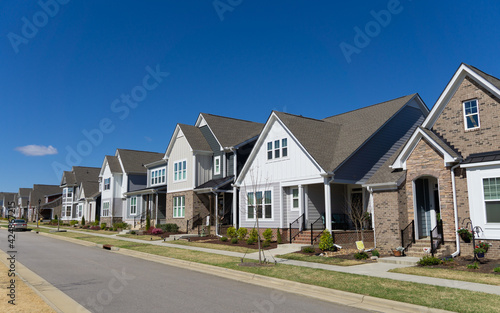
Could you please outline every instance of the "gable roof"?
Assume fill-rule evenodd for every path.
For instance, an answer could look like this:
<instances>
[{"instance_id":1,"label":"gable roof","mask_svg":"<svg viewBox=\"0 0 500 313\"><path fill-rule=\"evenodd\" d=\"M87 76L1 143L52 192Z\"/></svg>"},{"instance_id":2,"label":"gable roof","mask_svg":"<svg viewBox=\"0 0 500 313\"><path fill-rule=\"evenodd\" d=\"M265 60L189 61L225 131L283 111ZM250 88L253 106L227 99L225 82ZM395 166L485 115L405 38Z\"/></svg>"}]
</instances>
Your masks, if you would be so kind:
<instances>
[{"instance_id":1,"label":"gable roof","mask_svg":"<svg viewBox=\"0 0 500 313\"><path fill-rule=\"evenodd\" d=\"M66 186L74 186L79 184L83 181L98 181L99 173L101 169L100 168L92 167L73 166L71 171L64 171L63 176L61 182L61 187Z\"/></svg>"},{"instance_id":2,"label":"gable roof","mask_svg":"<svg viewBox=\"0 0 500 313\"><path fill-rule=\"evenodd\" d=\"M32 190L32 188L19 188L18 196L19 194L19 196L24 198L25 197L29 197L30 193Z\"/></svg>"},{"instance_id":3,"label":"gable roof","mask_svg":"<svg viewBox=\"0 0 500 313\"><path fill-rule=\"evenodd\" d=\"M200 116L204 119L211 131L218 141L222 148L233 147L259 135L265 124L244 120L221 116L205 113L201 113L196 124L199 128Z\"/></svg>"},{"instance_id":4,"label":"gable roof","mask_svg":"<svg viewBox=\"0 0 500 313\"><path fill-rule=\"evenodd\" d=\"M56 185L48 185L34 184L30 196L30 203L33 205L38 205L38 201L40 198L41 202L41 203L45 203L45 196L51 195L62 194L60 186Z\"/></svg>"},{"instance_id":5,"label":"gable roof","mask_svg":"<svg viewBox=\"0 0 500 313\"><path fill-rule=\"evenodd\" d=\"M183 124L178 124L179 129L180 129L188 142L193 151L206 151L210 152L212 151L204 136L199 128L194 126Z\"/></svg>"},{"instance_id":6,"label":"gable roof","mask_svg":"<svg viewBox=\"0 0 500 313\"><path fill-rule=\"evenodd\" d=\"M122 149L117 149L116 155L121 161L122 166L126 173L130 173L143 174L147 173L147 169L143 165L162 159L163 155L164 154L153 152Z\"/></svg>"},{"instance_id":7,"label":"gable roof","mask_svg":"<svg viewBox=\"0 0 500 313\"><path fill-rule=\"evenodd\" d=\"M111 172L114 173L123 173L120 163L120 162L116 156L112 156L106 155L105 158L105 162L107 162Z\"/></svg>"},{"instance_id":8,"label":"gable roof","mask_svg":"<svg viewBox=\"0 0 500 313\"><path fill-rule=\"evenodd\" d=\"M81 183L82 192L84 192L85 197L88 198L92 198L98 195L99 195L100 191L99 190L99 182L95 181L96 182L87 181L85 181Z\"/></svg>"},{"instance_id":9,"label":"gable roof","mask_svg":"<svg viewBox=\"0 0 500 313\"><path fill-rule=\"evenodd\" d=\"M500 80L497 78L484 72L473 66L463 63L463 64L471 69L476 73L482 77L493 85L499 89L500 89Z\"/></svg>"}]
</instances>

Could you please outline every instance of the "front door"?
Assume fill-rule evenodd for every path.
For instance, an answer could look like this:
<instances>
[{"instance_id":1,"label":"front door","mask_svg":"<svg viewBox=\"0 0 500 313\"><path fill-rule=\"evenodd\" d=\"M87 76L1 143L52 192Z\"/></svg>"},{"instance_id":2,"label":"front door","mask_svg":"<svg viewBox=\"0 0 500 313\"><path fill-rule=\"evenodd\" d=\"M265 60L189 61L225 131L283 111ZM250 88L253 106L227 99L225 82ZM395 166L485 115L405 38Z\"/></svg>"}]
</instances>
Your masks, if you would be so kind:
<instances>
[{"instance_id":1,"label":"front door","mask_svg":"<svg viewBox=\"0 0 500 313\"><path fill-rule=\"evenodd\" d=\"M432 229L432 228L436 226L436 204L438 200L435 194L435 187L437 184L437 179L430 177L416 179L414 183L415 189L416 220L417 224L418 238L427 237Z\"/></svg>"}]
</instances>

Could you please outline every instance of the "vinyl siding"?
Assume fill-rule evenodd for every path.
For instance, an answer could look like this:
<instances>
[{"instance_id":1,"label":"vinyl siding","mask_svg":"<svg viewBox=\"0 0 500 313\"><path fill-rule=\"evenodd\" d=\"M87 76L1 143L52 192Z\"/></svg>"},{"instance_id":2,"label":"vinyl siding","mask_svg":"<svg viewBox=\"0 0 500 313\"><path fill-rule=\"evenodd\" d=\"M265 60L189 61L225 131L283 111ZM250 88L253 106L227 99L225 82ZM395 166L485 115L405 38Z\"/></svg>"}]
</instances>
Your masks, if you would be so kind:
<instances>
[{"instance_id":1,"label":"vinyl siding","mask_svg":"<svg viewBox=\"0 0 500 313\"><path fill-rule=\"evenodd\" d=\"M234 170L234 153L229 153L226 155L226 159L227 175L225 176L230 176L235 175Z\"/></svg>"},{"instance_id":2,"label":"vinyl siding","mask_svg":"<svg viewBox=\"0 0 500 313\"><path fill-rule=\"evenodd\" d=\"M195 185L198 186L212 179L212 156L208 155L197 155L196 158L197 176Z\"/></svg>"},{"instance_id":3,"label":"vinyl siding","mask_svg":"<svg viewBox=\"0 0 500 313\"><path fill-rule=\"evenodd\" d=\"M307 186L306 201L306 207L308 211L308 216L307 225L315 221L321 216L325 214L325 207L324 186L320 184L315 184Z\"/></svg>"},{"instance_id":4,"label":"vinyl siding","mask_svg":"<svg viewBox=\"0 0 500 313\"><path fill-rule=\"evenodd\" d=\"M276 228L280 227L280 188L279 183L272 183L265 186L249 186L245 188L241 188L240 199L240 212L241 220L240 227L245 227L250 229L256 226L255 224L255 220L247 220L247 192L270 190L272 191L272 203L273 219L271 220L259 219L259 224L260 228Z\"/></svg>"},{"instance_id":5,"label":"vinyl siding","mask_svg":"<svg viewBox=\"0 0 500 313\"><path fill-rule=\"evenodd\" d=\"M128 178L128 191L134 191L146 188L147 184L147 175L129 175Z\"/></svg>"},{"instance_id":6,"label":"vinyl siding","mask_svg":"<svg viewBox=\"0 0 500 313\"><path fill-rule=\"evenodd\" d=\"M179 136L178 136L172 149L169 157L168 168L167 170L169 193L178 190L193 188L193 155L190 147L185 137L179 131ZM186 160L187 170L186 181L174 182L174 164L182 160Z\"/></svg>"}]
</instances>

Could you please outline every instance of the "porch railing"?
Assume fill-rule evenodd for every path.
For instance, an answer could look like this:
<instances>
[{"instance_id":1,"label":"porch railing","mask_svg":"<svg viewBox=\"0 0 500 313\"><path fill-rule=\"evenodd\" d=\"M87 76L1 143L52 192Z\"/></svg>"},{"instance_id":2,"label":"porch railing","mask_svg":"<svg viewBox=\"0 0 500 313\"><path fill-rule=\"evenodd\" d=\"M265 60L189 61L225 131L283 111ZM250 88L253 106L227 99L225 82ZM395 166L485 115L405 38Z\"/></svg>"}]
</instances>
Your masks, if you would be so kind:
<instances>
[{"instance_id":1,"label":"porch railing","mask_svg":"<svg viewBox=\"0 0 500 313\"><path fill-rule=\"evenodd\" d=\"M299 235L302 230L304 229L305 225L305 213L301 215L295 220L291 223L289 223L289 242L292 243L292 240ZM293 229L293 233L292 231Z\"/></svg>"},{"instance_id":2,"label":"porch railing","mask_svg":"<svg viewBox=\"0 0 500 313\"><path fill-rule=\"evenodd\" d=\"M433 257L435 253L436 252L441 244L444 244L443 227L442 220L438 220L436 227L430 231L431 253Z\"/></svg>"},{"instance_id":3,"label":"porch railing","mask_svg":"<svg viewBox=\"0 0 500 313\"><path fill-rule=\"evenodd\" d=\"M313 245L315 240L320 236L321 236L321 232L325 229L325 226L323 222L323 217L320 216L318 219L310 224L311 238L311 245ZM317 235L314 235L314 230L318 230L322 231Z\"/></svg>"},{"instance_id":4,"label":"porch railing","mask_svg":"<svg viewBox=\"0 0 500 313\"><path fill-rule=\"evenodd\" d=\"M134 228L137 224L138 221L139 223L139 228L142 228L145 221L147 217L147 214L148 210L144 210L139 216L134 216Z\"/></svg>"},{"instance_id":5,"label":"porch railing","mask_svg":"<svg viewBox=\"0 0 500 313\"><path fill-rule=\"evenodd\" d=\"M416 242L415 235L415 227L414 220L412 220L405 228L401 230L401 245L405 250L403 251L406 251L411 245L411 244Z\"/></svg>"},{"instance_id":6,"label":"porch railing","mask_svg":"<svg viewBox=\"0 0 500 313\"><path fill-rule=\"evenodd\" d=\"M191 224L191 229L194 229L195 225L195 223L201 218L200 213L198 213L192 218L187 220L186 223L186 230L188 233L190 229L189 227Z\"/></svg>"}]
</instances>

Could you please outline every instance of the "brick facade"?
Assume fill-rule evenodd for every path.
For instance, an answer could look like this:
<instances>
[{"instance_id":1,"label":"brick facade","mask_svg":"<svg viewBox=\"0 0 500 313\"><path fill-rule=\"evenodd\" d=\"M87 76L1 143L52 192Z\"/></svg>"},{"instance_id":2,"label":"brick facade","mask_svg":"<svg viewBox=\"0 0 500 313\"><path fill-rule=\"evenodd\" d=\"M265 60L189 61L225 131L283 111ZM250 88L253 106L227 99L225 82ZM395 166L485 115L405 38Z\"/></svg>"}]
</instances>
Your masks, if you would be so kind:
<instances>
[{"instance_id":1,"label":"brick facade","mask_svg":"<svg viewBox=\"0 0 500 313\"><path fill-rule=\"evenodd\" d=\"M400 209L399 192L395 190L393 191L381 191L373 193L374 213L375 232L377 248L389 250L390 249L399 246L401 241L400 232L400 220L399 211Z\"/></svg>"},{"instance_id":2,"label":"brick facade","mask_svg":"<svg viewBox=\"0 0 500 313\"><path fill-rule=\"evenodd\" d=\"M186 222L193 217L199 213L201 217L202 216L206 216L209 212L210 205L208 196L204 194L200 195L190 190L190 191L167 193L166 198L166 223L173 223L178 225L180 231L186 231ZM185 213L184 218L173 218L173 198L179 196L185 196Z\"/></svg>"}]
</instances>

